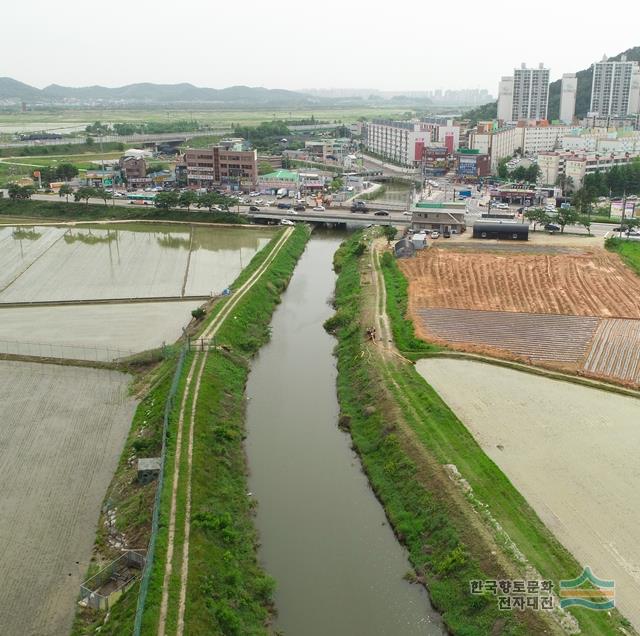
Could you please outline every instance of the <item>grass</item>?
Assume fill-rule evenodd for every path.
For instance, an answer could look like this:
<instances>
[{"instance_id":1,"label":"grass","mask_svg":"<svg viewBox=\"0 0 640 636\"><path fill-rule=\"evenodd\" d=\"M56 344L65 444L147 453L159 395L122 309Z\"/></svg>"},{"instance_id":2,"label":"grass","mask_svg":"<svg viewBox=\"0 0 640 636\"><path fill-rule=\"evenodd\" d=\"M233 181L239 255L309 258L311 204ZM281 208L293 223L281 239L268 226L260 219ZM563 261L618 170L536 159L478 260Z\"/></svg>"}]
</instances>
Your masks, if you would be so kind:
<instances>
[{"instance_id":1,"label":"grass","mask_svg":"<svg viewBox=\"0 0 640 636\"><path fill-rule=\"evenodd\" d=\"M617 238L610 238L606 240L605 245L607 249L618 253L626 264L630 267L640 276L640 241L634 241Z\"/></svg>"},{"instance_id":2,"label":"grass","mask_svg":"<svg viewBox=\"0 0 640 636\"><path fill-rule=\"evenodd\" d=\"M252 521L252 500L247 497L246 466L243 444L245 405L245 388L251 359L268 339L270 318L305 246L309 235L307 227L300 225L260 279L242 299L216 335L216 343L222 347L210 352L206 362L196 414L192 484L192 518L185 632L191 634L263 634L271 611L271 594L275 583L262 572L256 558L256 536ZM143 634L154 634L157 626L166 551L167 518L170 498L170 480L166 480L163 498L161 527L158 537L158 557L153 571L143 624ZM268 248L257 255L234 286L238 285L255 270L269 253ZM179 497L176 520L177 543L179 547L184 517ZM179 587L179 557L174 566L170 588L173 598ZM170 604L168 626L176 625L177 605ZM173 435L169 442L167 466L172 466L175 449ZM279 232L271 244L279 239Z\"/></svg>"},{"instance_id":3,"label":"grass","mask_svg":"<svg viewBox=\"0 0 640 636\"><path fill-rule=\"evenodd\" d=\"M494 577L502 569L495 553L489 552L471 527L461 505L453 502L437 477L443 473L442 465L454 464L473 489L476 500L461 503L473 517L498 520L507 534L495 532L494 540L508 558L512 551L508 536L545 578L556 581L577 576L582 567L553 536L508 479L485 454L462 423L410 364L373 355L367 356L360 316L363 310L362 259L367 246L357 234L340 248L335 264L340 271L336 291L337 314L330 326L338 335L338 391L342 413L348 418L353 439L371 483L382 502L398 536L407 547L411 561L418 575L426 580L434 606L440 611L447 626L455 634L527 634L540 632L539 615L498 612L495 598L473 597L468 593L469 579ZM412 344L414 336L407 326L403 310L406 290L398 278L399 270L387 261L383 267L393 332L398 335L401 345ZM575 610L583 634L617 634L626 621L616 611L610 614ZM401 443L403 426L408 426L420 446L420 455L408 454L407 443ZM384 393L392 403L385 403Z\"/></svg>"},{"instance_id":4,"label":"grass","mask_svg":"<svg viewBox=\"0 0 640 636\"><path fill-rule=\"evenodd\" d=\"M164 210L149 206L129 205L131 206L113 205L109 201L107 205L78 203L72 202L66 203L63 197L60 202L31 200L23 201L13 201L3 197L0 201L0 224L5 216L10 218L27 217L31 220L56 221L126 220L131 219L167 221L185 221L214 223L247 224L247 220L233 212L209 212L205 210L192 209L188 213L186 209L178 210Z\"/></svg>"},{"instance_id":5,"label":"grass","mask_svg":"<svg viewBox=\"0 0 640 636\"><path fill-rule=\"evenodd\" d=\"M85 153L108 152L115 152L120 154L125 148L125 144L121 142L107 142L102 144L102 148L98 143L89 144L83 143L68 144L34 145L15 147L0 148L0 157L15 157L26 158L30 157L50 155L56 156L77 155Z\"/></svg>"}]
</instances>

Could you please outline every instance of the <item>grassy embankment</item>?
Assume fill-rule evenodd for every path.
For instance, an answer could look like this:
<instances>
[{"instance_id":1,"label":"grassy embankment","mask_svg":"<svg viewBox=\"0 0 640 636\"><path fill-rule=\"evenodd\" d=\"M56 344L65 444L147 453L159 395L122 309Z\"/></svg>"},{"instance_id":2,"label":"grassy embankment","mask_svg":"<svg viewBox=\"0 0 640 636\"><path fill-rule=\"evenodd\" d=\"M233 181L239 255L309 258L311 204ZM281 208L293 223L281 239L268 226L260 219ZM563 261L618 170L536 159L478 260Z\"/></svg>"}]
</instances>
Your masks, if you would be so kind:
<instances>
[{"instance_id":1,"label":"grassy embankment","mask_svg":"<svg viewBox=\"0 0 640 636\"><path fill-rule=\"evenodd\" d=\"M340 270L336 291L337 314L327 325L338 332L338 390L343 419L347 418L354 442L373 487L383 504L399 538L406 545L414 570L427 584L434 606L440 611L447 626L454 634L533 634L550 626L534 613L500 613L494 596L470 596L468 580L494 578L523 578L524 564L516 558L513 542L543 577L556 581L576 576L582 569L573 557L557 542L517 490L485 454L457 417L411 365L394 356L377 356L373 345L366 344L360 320L369 290L360 284L365 271L362 255L367 247L356 234L336 254L336 267ZM387 308L400 349L411 351L417 346L409 321L405 321L406 289L398 277L399 271L388 263L385 268L388 289ZM576 610L583 634L613 634L628 624L620 615ZM473 489L457 502L443 465L454 464ZM485 542L494 540L493 550Z\"/></svg>"},{"instance_id":2,"label":"grassy embankment","mask_svg":"<svg viewBox=\"0 0 640 636\"><path fill-rule=\"evenodd\" d=\"M187 593L186 634L265 634L264 624L270 616L272 580L262 572L256 561L256 537L252 522L252 502L246 495L246 466L242 442L244 425L245 389L250 360L269 337L269 321L309 236L307 228L299 225L272 264L232 312L233 320L226 321L216 336L216 342L224 347L208 354L196 414L192 484L192 513L190 572ZM126 461L143 444L145 456L159 454L160 440L154 439L162 424L162 412L170 383L166 380L151 387L136 413L132 430L107 499L118 508L118 524L128 536L135 536L138 520L146 534L138 544L147 545L151 514L152 487L130 486L137 493L131 494L126 489L136 478ZM166 552L171 476L168 468L163 493L156 556L143 622L142 634L156 634ZM131 632L136 609L138 590L137 584L115 606L100 633L115 636ZM192 354L186 360L171 414L166 466L173 466L175 451L175 432L181 396ZM282 233L278 232L270 244L258 253L231 287L238 288L264 261ZM90 634L105 618L83 611L77 620L73 635ZM178 547L183 530L183 501L179 500L176 524ZM224 306L224 298L202 322L202 329ZM170 376L176 361L167 361L159 369ZM105 540L99 535L96 545L102 555ZM169 611L168 627L175 625L176 615ZM170 589L175 594L178 581L173 577ZM142 432L137 422L146 420Z\"/></svg>"},{"instance_id":3,"label":"grassy embankment","mask_svg":"<svg viewBox=\"0 0 640 636\"><path fill-rule=\"evenodd\" d=\"M153 206L131 205L127 206L115 205L85 204L84 202L46 201L29 200L25 201L12 201L3 197L0 201L0 224L5 216L13 222L15 218L22 217L30 221L80 221L103 220L124 220L133 219L167 221L185 221L213 223L247 224L248 220L232 212L210 212L206 210L191 209L167 210L160 209Z\"/></svg>"},{"instance_id":4,"label":"grassy embankment","mask_svg":"<svg viewBox=\"0 0 640 636\"><path fill-rule=\"evenodd\" d=\"M618 253L626 264L630 267L640 276L640 241L634 241L617 238L610 238L606 240L605 245L608 250Z\"/></svg>"}]
</instances>

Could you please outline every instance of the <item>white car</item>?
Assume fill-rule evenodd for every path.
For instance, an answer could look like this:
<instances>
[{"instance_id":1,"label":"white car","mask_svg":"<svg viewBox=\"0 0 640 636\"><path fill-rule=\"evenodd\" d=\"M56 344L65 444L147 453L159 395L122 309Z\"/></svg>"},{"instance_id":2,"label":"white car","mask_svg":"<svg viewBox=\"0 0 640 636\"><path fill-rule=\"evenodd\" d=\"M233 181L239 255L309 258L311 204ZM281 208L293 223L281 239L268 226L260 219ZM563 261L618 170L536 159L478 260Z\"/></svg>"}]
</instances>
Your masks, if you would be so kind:
<instances>
[{"instance_id":1,"label":"white car","mask_svg":"<svg viewBox=\"0 0 640 636\"><path fill-rule=\"evenodd\" d=\"M255 204L261 205L264 204L264 200L262 199L256 199L255 202Z\"/></svg>"},{"instance_id":2,"label":"white car","mask_svg":"<svg viewBox=\"0 0 640 636\"><path fill-rule=\"evenodd\" d=\"M433 231L432 231L430 235L432 239L436 239L439 238L440 234L440 232L435 230Z\"/></svg>"},{"instance_id":3,"label":"white car","mask_svg":"<svg viewBox=\"0 0 640 636\"><path fill-rule=\"evenodd\" d=\"M500 202L500 203L495 204L494 208L495 207L497 209L504 209L508 210L509 209L509 205L505 203Z\"/></svg>"},{"instance_id":4,"label":"white car","mask_svg":"<svg viewBox=\"0 0 640 636\"><path fill-rule=\"evenodd\" d=\"M321 205L320 205L313 207L313 211L319 211L317 212L325 211L325 207Z\"/></svg>"},{"instance_id":5,"label":"white car","mask_svg":"<svg viewBox=\"0 0 640 636\"><path fill-rule=\"evenodd\" d=\"M403 211L403 215L408 216L412 215L412 211L408 210L404 210L406 211Z\"/></svg>"},{"instance_id":6,"label":"white car","mask_svg":"<svg viewBox=\"0 0 640 636\"><path fill-rule=\"evenodd\" d=\"M290 220L285 218L280 220L280 225L292 226L295 224Z\"/></svg>"}]
</instances>

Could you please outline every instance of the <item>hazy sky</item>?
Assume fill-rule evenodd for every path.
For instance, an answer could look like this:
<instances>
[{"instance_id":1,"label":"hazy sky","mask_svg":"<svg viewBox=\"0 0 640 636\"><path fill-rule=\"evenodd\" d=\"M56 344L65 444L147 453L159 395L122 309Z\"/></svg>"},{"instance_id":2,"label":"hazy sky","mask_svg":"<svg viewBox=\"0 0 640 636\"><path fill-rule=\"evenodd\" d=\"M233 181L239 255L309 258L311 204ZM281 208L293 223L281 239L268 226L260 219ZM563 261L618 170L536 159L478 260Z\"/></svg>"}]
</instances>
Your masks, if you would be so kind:
<instances>
[{"instance_id":1,"label":"hazy sky","mask_svg":"<svg viewBox=\"0 0 640 636\"><path fill-rule=\"evenodd\" d=\"M227 1L215 0L113 0L107 2L24 0L3 5L3 26L0 41L0 74L40 87L53 83L73 86L97 84L115 86L144 81L160 83L188 82L201 86L220 88L237 84L275 88L376 88L384 90L423 90L441 88L485 88L495 95L499 78L524 62L531 66L543 61L551 70L552 79L585 67L606 53L610 56L640 43L636 26L640 17L640 2L624 0L615 3L615 15L605 19L606 4L590 11L586 2L539 0L533 4L499 0L444 2L433 3L428 1L270 0Z\"/></svg>"}]
</instances>

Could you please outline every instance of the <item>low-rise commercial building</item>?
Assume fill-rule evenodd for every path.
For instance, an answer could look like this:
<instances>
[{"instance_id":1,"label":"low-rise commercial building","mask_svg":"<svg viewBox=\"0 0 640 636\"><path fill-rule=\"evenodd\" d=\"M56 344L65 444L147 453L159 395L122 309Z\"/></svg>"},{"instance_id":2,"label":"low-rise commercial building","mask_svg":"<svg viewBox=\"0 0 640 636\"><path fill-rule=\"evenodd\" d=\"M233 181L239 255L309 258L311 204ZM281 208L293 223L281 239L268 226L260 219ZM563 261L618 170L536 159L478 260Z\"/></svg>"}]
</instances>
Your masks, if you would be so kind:
<instances>
[{"instance_id":1,"label":"low-rise commercial building","mask_svg":"<svg viewBox=\"0 0 640 636\"><path fill-rule=\"evenodd\" d=\"M133 184L140 183L147 177L147 165L144 157L128 156L124 156L119 161L119 167L128 184Z\"/></svg>"},{"instance_id":2,"label":"low-rise commercial building","mask_svg":"<svg viewBox=\"0 0 640 636\"><path fill-rule=\"evenodd\" d=\"M259 176L257 185L259 192L267 194L276 194L278 190L283 189L289 191L299 191L300 175L296 172L282 169L268 174Z\"/></svg>"},{"instance_id":3,"label":"low-rise commercial building","mask_svg":"<svg viewBox=\"0 0 640 636\"><path fill-rule=\"evenodd\" d=\"M457 176L466 180L476 180L479 178L488 177L491 173L491 162L490 157L487 153L482 153L478 150L466 149L459 149L455 154L455 171Z\"/></svg>"},{"instance_id":4,"label":"low-rise commercial building","mask_svg":"<svg viewBox=\"0 0 640 636\"><path fill-rule=\"evenodd\" d=\"M522 150L524 141L524 127L512 126L500 126L498 121L491 121L489 122L479 122L475 130L471 131L469 135L469 148L477 150L482 154L490 155L490 160L491 172L496 172L501 159L513 156L517 150Z\"/></svg>"},{"instance_id":5,"label":"low-rise commercial building","mask_svg":"<svg viewBox=\"0 0 640 636\"><path fill-rule=\"evenodd\" d=\"M412 209L412 228L419 231L421 230L429 232L434 231L463 233L466 228L465 217L466 207L466 203L462 202L419 202Z\"/></svg>"},{"instance_id":6,"label":"low-rise commercial building","mask_svg":"<svg viewBox=\"0 0 640 636\"><path fill-rule=\"evenodd\" d=\"M251 189L255 187L258 177L257 154L255 150L244 151L234 150L226 150L219 146L214 146L209 149L190 149L185 152L184 159L187 175L187 183L190 187L209 188L215 185L224 185L234 189Z\"/></svg>"}]
</instances>

